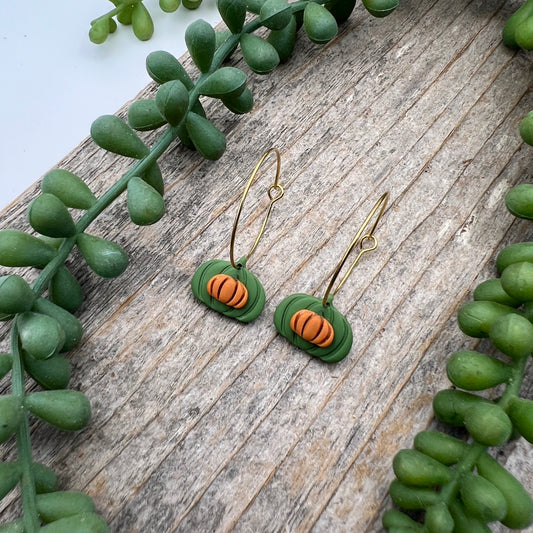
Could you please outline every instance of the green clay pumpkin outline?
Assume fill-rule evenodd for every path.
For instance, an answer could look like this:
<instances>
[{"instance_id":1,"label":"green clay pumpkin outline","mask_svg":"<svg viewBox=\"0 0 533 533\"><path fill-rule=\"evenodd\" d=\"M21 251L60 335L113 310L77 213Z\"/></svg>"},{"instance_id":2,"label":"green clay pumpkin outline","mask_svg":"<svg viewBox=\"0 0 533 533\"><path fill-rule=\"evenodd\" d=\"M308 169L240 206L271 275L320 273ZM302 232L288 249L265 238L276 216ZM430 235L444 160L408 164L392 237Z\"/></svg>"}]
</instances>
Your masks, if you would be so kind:
<instances>
[{"instance_id":1,"label":"green clay pumpkin outline","mask_svg":"<svg viewBox=\"0 0 533 533\"><path fill-rule=\"evenodd\" d=\"M247 323L252 321L259 316L264 307L266 299L264 288L257 278L245 267L246 259L242 258L237 264L238 268L233 267L230 262L218 259L213 259L204 263L197 269L192 278L191 283L191 287L196 298L212 309L228 317ZM208 293L207 288L208 281L217 274L225 274L243 283L248 291L248 300L245 306L241 308L235 308L224 304Z\"/></svg>"}]
</instances>

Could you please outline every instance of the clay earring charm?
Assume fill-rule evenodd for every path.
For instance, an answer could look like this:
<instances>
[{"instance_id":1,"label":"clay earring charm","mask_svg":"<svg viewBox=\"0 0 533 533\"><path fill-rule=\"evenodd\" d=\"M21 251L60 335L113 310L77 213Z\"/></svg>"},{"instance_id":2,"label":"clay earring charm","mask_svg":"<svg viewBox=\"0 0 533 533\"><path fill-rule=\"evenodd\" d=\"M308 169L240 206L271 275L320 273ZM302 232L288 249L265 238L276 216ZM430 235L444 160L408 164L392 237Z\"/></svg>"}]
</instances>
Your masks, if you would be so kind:
<instances>
[{"instance_id":1,"label":"clay earring charm","mask_svg":"<svg viewBox=\"0 0 533 533\"><path fill-rule=\"evenodd\" d=\"M294 294L285 298L277 307L274 316L274 321L277 331L294 344L311 355L317 357L326 362L337 362L343 359L349 352L351 348L353 337L352 329L346 318L333 306L333 298L345 282L360 259L362 255L377 248L378 242L374 234L376 227L384 212L388 199L389 194L385 193L380 198L368 215L333 273L325 294L322 299L306 294ZM333 291L333 286L350 253L357 247L359 248L359 253L338 285Z\"/></svg>"},{"instance_id":2,"label":"clay earring charm","mask_svg":"<svg viewBox=\"0 0 533 533\"><path fill-rule=\"evenodd\" d=\"M205 262L198 268L193 276L191 284L194 295L207 306L226 316L234 318L242 322L250 322L259 316L265 305L265 290L259 281L246 267L248 260L255 250L264 232L273 206L284 194L283 186L279 182L281 166L280 153L275 147L266 151L257 164L246 184L234 222L230 244L230 261L215 259ZM252 183L260 168L270 154L275 154L277 166L274 183L268 188L269 205L258 235L248 254L235 262L234 257L235 239L239 220L243 206Z\"/></svg>"}]
</instances>

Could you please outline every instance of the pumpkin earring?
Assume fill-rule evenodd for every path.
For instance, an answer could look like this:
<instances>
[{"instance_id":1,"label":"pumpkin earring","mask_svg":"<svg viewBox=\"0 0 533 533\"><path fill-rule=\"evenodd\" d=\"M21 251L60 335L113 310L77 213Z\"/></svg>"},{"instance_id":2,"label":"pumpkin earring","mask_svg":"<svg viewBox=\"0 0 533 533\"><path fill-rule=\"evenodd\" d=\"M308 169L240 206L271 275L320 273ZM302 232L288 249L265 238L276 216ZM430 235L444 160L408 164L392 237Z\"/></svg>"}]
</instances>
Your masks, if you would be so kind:
<instances>
[{"instance_id":1,"label":"pumpkin earring","mask_svg":"<svg viewBox=\"0 0 533 533\"><path fill-rule=\"evenodd\" d=\"M380 198L368 215L333 273L323 299L306 294L294 294L285 298L277 307L274 316L274 321L277 331L294 344L311 355L319 358L326 362L337 362L343 359L349 352L351 348L353 337L352 329L346 318L333 306L333 298L345 282L360 259L362 255L377 248L378 242L374 234L376 227L384 212L390 194L385 193ZM348 257L357 245L359 253L338 285L333 291L333 287L338 276ZM375 217L374 223L370 225Z\"/></svg>"},{"instance_id":2,"label":"pumpkin earring","mask_svg":"<svg viewBox=\"0 0 533 533\"><path fill-rule=\"evenodd\" d=\"M266 151L257 164L246 184L234 221L230 244L230 261L214 259L204 263L198 268L193 276L191 284L194 295L207 306L226 316L234 318L242 322L250 322L259 316L265 305L265 290L259 281L246 267L248 260L255 250L264 232L273 206L284 194L283 186L279 182L281 163L280 153L275 147ZM274 183L268 188L269 205L258 235L248 254L235 262L234 257L235 238L240 215L249 190L258 171L270 154L275 154L277 166Z\"/></svg>"}]
</instances>

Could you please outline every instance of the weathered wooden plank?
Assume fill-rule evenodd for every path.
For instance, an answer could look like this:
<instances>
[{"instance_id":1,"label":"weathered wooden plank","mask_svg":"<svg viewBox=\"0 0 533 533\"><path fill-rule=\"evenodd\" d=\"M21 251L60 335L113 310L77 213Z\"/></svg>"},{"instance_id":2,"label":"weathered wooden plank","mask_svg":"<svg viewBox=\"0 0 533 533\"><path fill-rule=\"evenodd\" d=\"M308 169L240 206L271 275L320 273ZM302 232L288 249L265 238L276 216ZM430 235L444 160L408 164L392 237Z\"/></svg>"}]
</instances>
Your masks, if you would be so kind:
<instances>
[{"instance_id":1,"label":"weathered wooden plank","mask_svg":"<svg viewBox=\"0 0 533 533\"><path fill-rule=\"evenodd\" d=\"M500 27L517 5L502 0L438 2L431 0L404 3L391 18L372 20L359 9L336 39L323 49L300 41L296 58L267 77L251 77L257 108L245 118L232 118L220 105L206 105L229 136L228 151L218 163L208 163L178 146L160 162L167 181L167 215L157 226L138 229L128 222L122 201L90 230L116 240L131 252L130 273L116 280L98 280L75 258L74 267L86 286L87 302L80 314L88 333L74 356L74 384L90 396L95 414L88 430L68 437L35 425L34 440L38 458L54 467L67 487L87 489L115 531L344 531L379 530L380 509L390 505L386 496L394 453L430 422L432 394L447 384L443 365L451 352L471 343L457 329L452 315L483 275L490 276L494 254L504 243L532 237L529 224L514 222L503 206L503 196L510 186L525 179L531 154L518 137L518 121L532 107L530 61L522 54L515 54L500 45ZM273 144L280 146L286 197L276 205L268 230L249 266L268 291L265 311L256 322L245 326L220 316L194 301L188 284L197 265L213 257L225 258L239 191L262 150ZM390 189L392 202L379 231L380 249L363 261L335 301L353 326L356 340L349 358L334 366L319 364L278 337L271 320L276 304L290 292L323 292L329 275L366 212L385 189ZM103 154L87 141L61 164L82 174L101 192L110 176L125 172L128 162ZM266 176L252 189L238 239L239 250L254 240L265 199ZM28 227L22 220L25 204L16 204L6 211L2 224ZM529 448L514 448L508 462L530 472ZM151 85L140 97L154 93Z\"/></svg>"}]
</instances>

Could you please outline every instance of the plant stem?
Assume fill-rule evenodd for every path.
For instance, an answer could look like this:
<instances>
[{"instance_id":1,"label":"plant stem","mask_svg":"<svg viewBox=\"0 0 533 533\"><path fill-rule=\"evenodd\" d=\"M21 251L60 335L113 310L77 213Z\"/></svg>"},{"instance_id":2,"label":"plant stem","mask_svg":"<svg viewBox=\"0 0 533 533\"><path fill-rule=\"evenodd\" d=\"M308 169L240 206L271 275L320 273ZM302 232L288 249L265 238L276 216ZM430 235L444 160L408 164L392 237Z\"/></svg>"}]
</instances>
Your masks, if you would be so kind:
<instances>
[{"instance_id":1,"label":"plant stem","mask_svg":"<svg viewBox=\"0 0 533 533\"><path fill-rule=\"evenodd\" d=\"M25 533L36 533L40 526L36 503L36 497L35 486L32 468L33 461L32 456L28 416L21 416L21 420L17 428L16 435L19 460L22 469L21 476L21 487L23 514L23 521ZM25 393L23 365L19 348L17 319L16 319L11 331L11 351L13 363L12 370L12 392L14 396L18 397L22 405Z\"/></svg>"}]
</instances>

